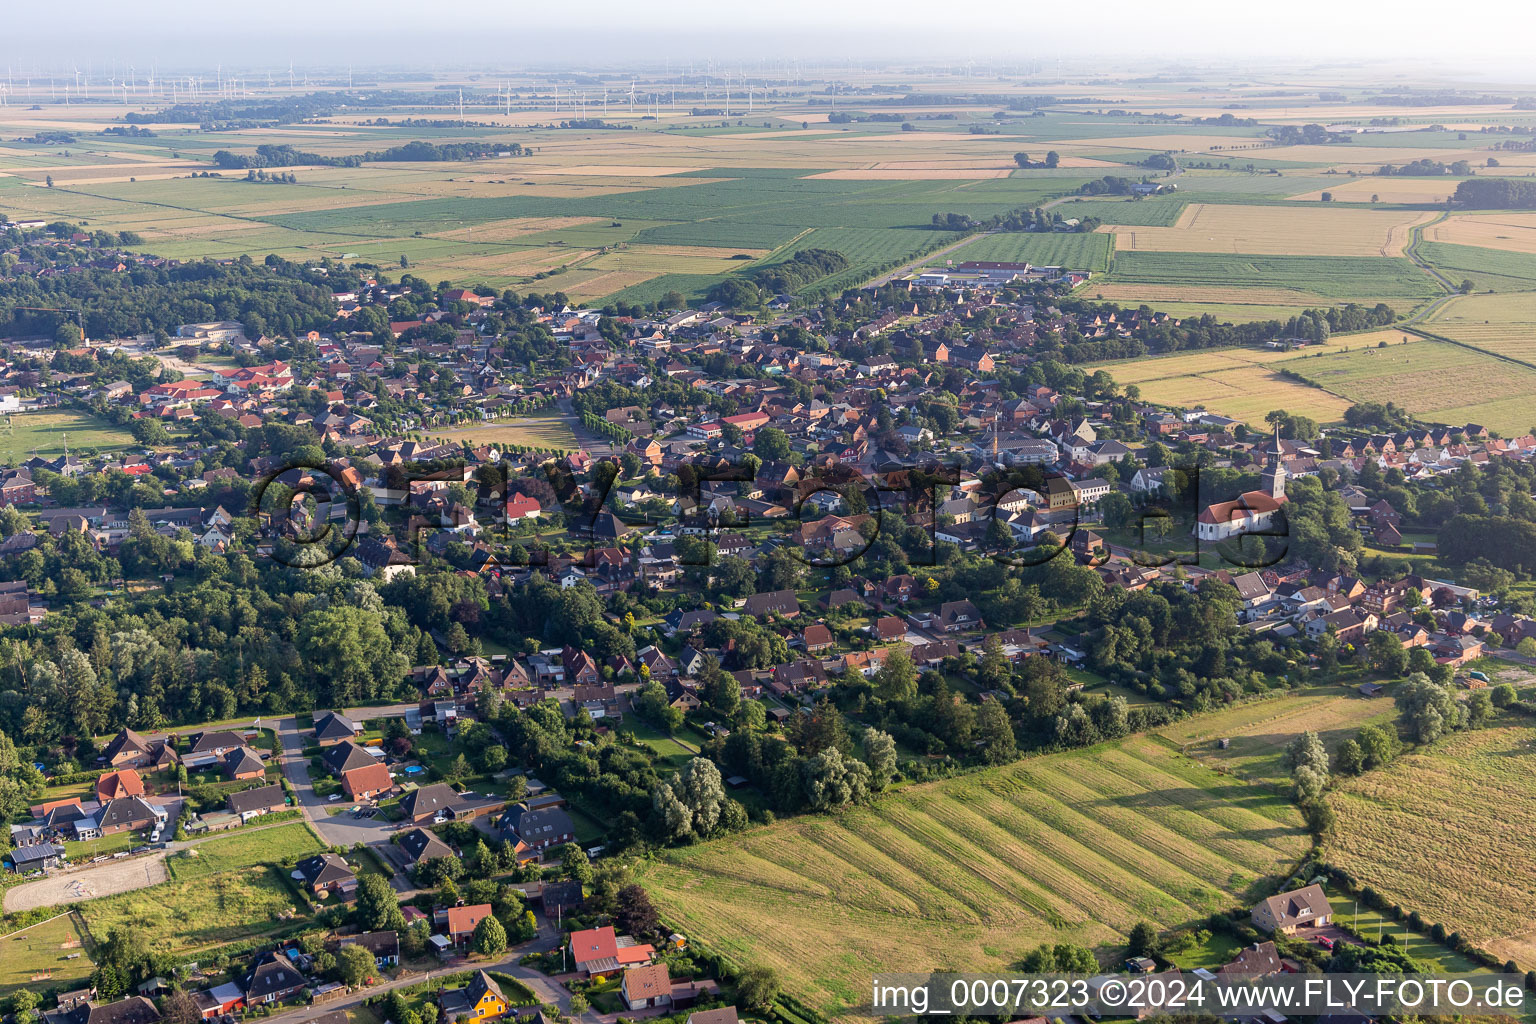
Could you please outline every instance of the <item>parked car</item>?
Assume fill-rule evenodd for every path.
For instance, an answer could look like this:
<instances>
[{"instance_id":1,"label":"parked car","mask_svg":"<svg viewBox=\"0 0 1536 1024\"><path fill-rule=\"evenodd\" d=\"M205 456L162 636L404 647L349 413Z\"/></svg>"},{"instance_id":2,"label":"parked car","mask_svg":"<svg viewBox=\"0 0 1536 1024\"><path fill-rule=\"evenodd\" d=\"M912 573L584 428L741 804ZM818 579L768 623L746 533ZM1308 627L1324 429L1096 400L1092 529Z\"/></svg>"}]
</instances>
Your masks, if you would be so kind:
<instances>
[{"instance_id":1,"label":"parked car","mask_svg":"<svg viewBox=\"0 0 1536 1024\"><path fill-rule=\"evenodd\" d=\"M1323 948L1330 950L1334 948L1336 944L1334 939L1325 935L1318 935L1315 939L1316 943Z\"/></svg>"}]
</instances>

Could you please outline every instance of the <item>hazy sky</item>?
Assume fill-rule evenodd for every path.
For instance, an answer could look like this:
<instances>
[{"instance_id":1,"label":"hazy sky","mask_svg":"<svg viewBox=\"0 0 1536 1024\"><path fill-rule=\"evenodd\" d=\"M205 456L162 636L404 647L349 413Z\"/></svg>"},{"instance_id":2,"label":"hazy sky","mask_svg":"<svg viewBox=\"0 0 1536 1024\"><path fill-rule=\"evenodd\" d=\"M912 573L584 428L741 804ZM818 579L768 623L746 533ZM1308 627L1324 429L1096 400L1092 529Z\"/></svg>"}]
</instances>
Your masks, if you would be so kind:
<instances>
[{"instance_id":1,"label":"hazy sky","mask_svg":"<svg viewBox=\"0 0 1536 1024\"><path fill-rule=\"evenodd\" d=\"M576 3L529 3L522 0L440 0L434 4L393 0L261 0L245 3L193 3L186 0L77 0L63 5L8 1L4 15L7 64L98 62L228 65L300 62L333 66L603 64L784 56L863 59L928 57L938 60L993 57L1053 61L1058 57L1139 56L1148 63L1262 54L1309 67L1322 60L1384 58L1462 68L1473 76L1536 78L1529 51L1536 9L1528 0L1483 0L1461 18L1441 0L1107 0L1083 5L1033 0L877 0L713 0L582 0ZM1118 59L1116 71L1135 70Z\"/></svg>"}]
</instances>

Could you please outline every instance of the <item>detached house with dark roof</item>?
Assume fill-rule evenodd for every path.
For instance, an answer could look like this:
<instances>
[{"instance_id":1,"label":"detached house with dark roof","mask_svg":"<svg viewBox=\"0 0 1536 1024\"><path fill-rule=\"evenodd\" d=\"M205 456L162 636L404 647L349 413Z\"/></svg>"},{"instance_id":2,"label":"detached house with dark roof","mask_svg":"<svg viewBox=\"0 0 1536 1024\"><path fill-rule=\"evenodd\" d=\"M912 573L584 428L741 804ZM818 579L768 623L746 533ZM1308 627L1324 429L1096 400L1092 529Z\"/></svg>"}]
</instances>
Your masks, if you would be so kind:
<instances>
[{"instance_id":1,"label":"detached house with dark roof","mask_svg":"<svg viewBox=\"0 0 1536 1024\"><path fill-rule=\"evenodd\" d=\"M330 772L339 778L346 772L378 763L375 757L348 738L326 749L321 755L322 761Z\"/></svg>"},{"instance_id":2,"label":"detached house with dark roof","mask_svg":"<svg viewBox=\"0 0 1536 1024\"><path fill-rule=\"evenodd\" d=\"M343 858L335 853L323 853L301 860L296 867L295 874L316 896L336 895L343 899L349 899L356 889L357 881L355 874Z\"/></svg>"},{"instance_id":3,"label":"detached house with dark roof","mask_svg":"<svg viewBox=\"0 0 1536 1024\"><path fill-rule=\"evenodd\" d=\"M267 1004L279 1002L296 995L303 990L307 983L306 979L286 958L276 953L268 953L253 968L245 983L245 997L247 1005Z\"/></svg>"},{"instance_id":4,"label":"detached house with dark roof","mask_svg":"<svg viewBox=\"0 0 1536 1024\"><path fill-rule=\"evenodd\" d=\"M1252 909L1252 922L1259 930L1287 935L1295 934L1300 929L1326 925L1331 922L1332 908L1320 885L1313 884L1302 888L1278 894L1261 902Z\"/></svg>"},{"instance_id":5,"label":"detached house with dark roof","mask_svg":"<svg viewBox=\"0 0 1536 1024\"><path fill-rule=\"evenodd\" d=\"M316 742L322 747L353 739L359 730L355 723L338 712L329 711L315 717L315 730Z\"/></svg>"}]
</instances>

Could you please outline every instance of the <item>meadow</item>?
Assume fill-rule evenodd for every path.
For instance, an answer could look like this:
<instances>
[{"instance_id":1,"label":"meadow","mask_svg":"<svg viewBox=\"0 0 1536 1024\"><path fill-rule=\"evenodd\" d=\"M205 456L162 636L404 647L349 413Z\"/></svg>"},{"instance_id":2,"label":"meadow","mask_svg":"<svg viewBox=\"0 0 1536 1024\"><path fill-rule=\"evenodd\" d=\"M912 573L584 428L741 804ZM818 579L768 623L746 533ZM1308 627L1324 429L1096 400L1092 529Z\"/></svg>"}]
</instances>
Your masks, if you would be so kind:
<instances>
[{"instance_id":1,"label":"meadow","mask_svg":"<svg viewBox=\"0 0 1536 1024\"><path fill-rule=\"evenodd\" d=\"M181 853L167 856L166 865L171 877L177 881L191 880L214 874L299 859L320 852L325 848L307 824L297 822L273 828L264 828L203 842Z\"/></svg>"},{"instance_id":2,"label":"meadow","mask_svg":"<svg viewBox=\"0 0 1536 1024\"><path fill-rule=\"evenodd\" d=\"M1294 737L1309 730L1317 732L1331 752L1344 740L1353 737L1363 726L1394 721L1397 713L1389 698L1362 698L1351 688L1323 684L1257 701L1248 701L1220 711L1188 718L1158 730L1159 735L1178 745L1181 751L1225 772L1230 772L1247 780L1284 786L1289 775L1282 762L1284 749ZM1225 749L1219 741L1229 741Z\"/></svg>"},{"instance_id":3,"label":"meadow","mask_svg":"<svg viewBox=\"0 0 1536 1024\"><path fill-rule=\"evenodd\" d=\"M92 900L81 905L81 912L92 937L101 942L116 928L133 929L149 937L150 946L182 957L232 942L281 932L307 917L307 910L281 867L258 866L204 875Z\"/></svg>"},{"instance_id":4,"label":"meadow","mask_svg":"<svg viewBox=\"0 0 1536 1024\"><path fill-rule=\"evenodd\" d=\"M58 988L67 990L83 983L94 970L94 964L86 953L85 938L77 924L76 916L72 911L0 938L0 997L21 988L41 989Z\"/></svg>"},{"instance_id":5,"label":"meadow","mask_svg":"<svg viewBox=\"0 0 1536 1024\"><path fill-rule=\"evenodd\" d=\"M1406 345L1357 349L1291 361L1285 367L1326 390L1355 402L1393 402L1423 420L1454 425L1476 422L1507 435L1519 435L1531 428L1536 406L1536 368L1448 343L1428 340Z\"/></svg>"},{"instance_id":6,"label":"meadow","mask_svg":"<svg viewBox=\"0 0 1536 1024\"><path fill-rule=\"evenodd\" d=\"M1181 924L1261 893L1269 876L1288 872L1308 845L1297 811L1277 794L1232 779L1174 753L1154 737L1135 737L1071 753L1027 758L1005 768L902 790L867 808L776 823L724 841L664 852L638 872L670 923L730 957L773 967L788 990L829 1013L839 1013L861 1000L871 971L1003 969L1043 941L1076 941L1093 947L1117 945L1136 920Z\"/></svg>"},{"instance_id":7,"label":"meadow","mask_svg":"<svg viewBox=\"0 0 1536 1024\"><path fill-rule=\"evenodd\" d=\"M1407 911L1419 911L1427 922L1443 924L1498 955L1529 964L1536 953L1536 916L1528 897L1536 888L1536 860L1529 855L1536 833L1536 727L1508 720L1486 729L1455 733L1432 746L1403 756L1389 766L1343 782L1329 796L1338 824L1324 846L1326 858Z\"/></svg>"},{"instance_id":8,"label":"meadow","mask_svg":"<svg viewBox=\"0 0 1536 1024\"><path fill-rule=\"evenodd\" d=\"M1429 330L1462 343L1536 365L1536 292L1514 292L1463 296L1454 299L1439 309L1426 325Z\"/></svg>"},{"instance_id":9,"label":"meadow","mask_svg":"<svg viewBox=\"0 0 1536 1024\"><path fill-rule=\"evenodd\" d=\"M1475 291L1516 291L1536 288L1536 254L1435 241L1424 241L1418 247L1419 255L1458 285L1464 280L1470 280Z\"/></svg>"}]
</instances>

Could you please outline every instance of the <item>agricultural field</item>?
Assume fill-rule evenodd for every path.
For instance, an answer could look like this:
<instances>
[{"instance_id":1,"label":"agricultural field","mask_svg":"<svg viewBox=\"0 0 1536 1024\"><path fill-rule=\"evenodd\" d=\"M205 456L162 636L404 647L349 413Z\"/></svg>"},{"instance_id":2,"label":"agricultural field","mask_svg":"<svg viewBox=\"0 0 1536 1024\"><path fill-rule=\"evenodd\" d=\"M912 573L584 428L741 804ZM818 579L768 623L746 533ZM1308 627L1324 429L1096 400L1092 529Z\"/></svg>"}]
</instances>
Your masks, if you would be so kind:
<instances>
[{"instance_id":1,"label":"agricultural field","mask_svg":"<svg viewBox=\"0 0 1536 1024\"><path fill-rule=\"evenodd\" d=\"M1388 329L1331 337L1326 345L1291 351L1253 348L1232 348L1190 351L1162 357L1095 364L1089 370L1106 369L1120 386L1137 385L1143 399L1169 406L1200 407L1262 427L1264 415L1277 407L1312 417L1323 423L1339 422L1351 402L1344 397L1284 376L1273 368L1279 364L1320 357L1326 354L1375 348L1382 341L1393 347L1407 340L1418 343L1419 337ZM1300 364L1285 369L1299 370Z\"/></svg>"},{"instance_id":2,"label":"agricultural field","mask_svg":"<svg viewBox=\"0 0 1536 1024\"><path fill-rule=\"evenodd\" d=\"M1331 752L1365 726L1393 721L1397 712L1388 697L1364 698L1353 690L1334 686L1316 686L1262 700L1245 702L1224 710L1188 718L1158 730L1159 735L1178 745L1182 752L1216 768L1251 781L1283 785L1289 775L1281 762L1285 746L1298 734L1315 730ZM1224 750L1219 743L1224 738L1229 744Z\"/></svg>"},{"instance_id":3,"label":"agricultural field","mask_svg":"<svg viewBox=\"0 0 1536 1024\"><path fill-rule=\"evenodd\" d=\"M0 998L20 988L43 989L53 988L70 989L88 979L94 968L85 946L86 937L78 925L76 916L72 911L0 938Z\"/></svg>"},{"instance_id":4,"label":"agricultural field","mask_svg":"<svg viewBox=\"0 0 1536 1024\"><path fill-rule=\"evenodd\" d=\"M1028 758L1006 768L913 788L835 817L788 820L721 842L668 851L640 870L640 878L673 924L724 953L767 964L777 971L787 989L833 1015L859 1002L872 970L1001 970L1042 941L1075 941L1095 946L1117 943L1139 918L1173 926L1259 894L1268 876L1289 871L1309 844L1297 811L1279 795L1255 789L1174 753L1154 737L1136 737L1071 753Z\"/></svg>"},{"instance_id":5,"label":"agricultural field","mask_svg":"<svg viewBox=\"0 0 1536 1024\"><path fill-rule=\"evenodd\" d=\"M1093 233L1037 233L1004 232L976 238L949 257L957 263L967 261L1027 262L1037 266L1057 266L1103 273L1109 269L1111 252L1110 239L1104 235Z\"/></svg>"},{"instance_id":6,"label":"agricultural field","mask_svg":"<svg viewBox=\"0 0 1536 1024\"><path fill-rule=\"evenodd\" d=\"M1426 241L1450 243L1496 249L1510 252L1536 255L1536 213L1500 213L1496 214L1462 214L1451 216L1425 229L1424 234Z\"/></svg>"},{"instance_id":7,"label":"agricultural field","mask_svg":"<svg viewBox=\"0 0 1536 1024\"><path fill-rule=\"evenodd\" d=\"M0 449L19 463L34 454L47 455L61 455L67 445L72 452L79 453L82 449L91 448L101 451L112 451L138 446L129 433L91 415L72 410L9 414L0 425Z\"/></svg>"},{"instance_id":8,"label":"agricultural field","mask_svg":"<svg viewBox=\"0 0 1536 1024\"><path fill-rule=\"evenodd\" d=\"M1217 205L1190 203L1172 225L1166 227L1105 225L1098 230L1113 234L1117 252L1136 251L1188 253L1220 253L1338 257L1401 256L1412 226L1432 220L1435 215L1426 211L1382 211L1320 206L1312 207Z\"/></svg>"},{"instance_id":9,"label":"agricultural field","mask_svg":"<svg viewBox=\"0 0 1536 1024\"><path fill-rule=\"evenodd\" d=\"M1271 296L1288 292L1291 302L1338 304L1351 301L1372 305L1383 300L1401 309L1442 293L1429 277L1406 258L1285 255L1246 255L1209 252L1147 252L1139 251L1117 252L1112 272L1105 278L1105 283L1161 286L1180 289L1179 297L1187 301L1231 301L1235 289L1266 289Z\"/></svg>"},{"instance_id":10,"label":"agricultural field","mask_svg":"<svg viewBox=\"0 0 1536 1024\"><path fill-rule=\"evenodd\" d=\"M571 451L581 446L568 423L558 415L524 417L511 420L495 421L475 426L453 428L434 432L433 437L452 442L470 442L476 444L515 444L537 449Z\"/></svg>"},{"instance_id":11,"label":"agricultural field","mask_svg":"<svg viewBox=\"0 0 1536 1024\"><path fill-rule=\"evenodd\" d=\"M1311 190L1286 197L1299 202L1321 202L1324 190L1331 194L1335 203L1369 203L1444 204L1455 190L1457 179L1390 176L1386 177L1374 177L1347 179L1336 182L1324 179Z\"/></svg>"},{"instance_id":12,"label":"agricultural field","mask_svg":"<svg viewBox=\"0 0 1536 1024\"><path fill-rule=\"evenodd\" d=\"M1306 380L1353 402L1393 402L1425 421L1459 425L1476 422L1507 435L1520 435L1531 428L1536 406L1536 368L1438 341L1422 341L1407 345L1390 345L1385 348L1362 348L1289 362L1286 368L1303 376Z\"/></svg>"},{"instance_id":13,"label":"agricultural field","mask_svg":"<svg viewBox=\"0 0 1536 1024\"><path fill-rule=\"evenodd\" d=\"M1507 720L1495 727L1452 734L1428 749L1403 756L1388 767L1341 783L1329 796L1338 824L1325 844L1325 857L1403 908L1420 912L1427 922L1442 923L1499 956L1529 963L1536 954L1536 919L1528 895L1536 889L1536 860L1529 855L1536 829L1536 727Z\"/></svg>"},{"instance_id":14,"label":"agricultural field","mask_svg":"<svg viewBox=\"0 0 1536 1024\"><path fill-rule=\"evenodd\" d=\"M1536 364L1536 292L1517 292L1462 296L1452 300L1437 311L1427 324L1427 329L1456 341L1525 362Z\"/></svg>"},{"instance_id":15,"label":"agricultural field","mask_svg":"<svg viewBox=\"0 0 1536 1024\"><path fill-rule=\"evenodd\" d=\"M1470 280L1475 291L1518 291L1536 288L1536 254L1426 240L1419 245L1418 254L1458 285L1463 280Z\"/></svg>"}]
</instances>

